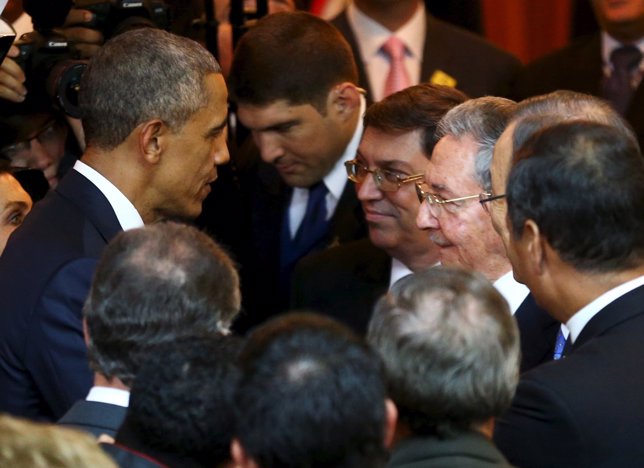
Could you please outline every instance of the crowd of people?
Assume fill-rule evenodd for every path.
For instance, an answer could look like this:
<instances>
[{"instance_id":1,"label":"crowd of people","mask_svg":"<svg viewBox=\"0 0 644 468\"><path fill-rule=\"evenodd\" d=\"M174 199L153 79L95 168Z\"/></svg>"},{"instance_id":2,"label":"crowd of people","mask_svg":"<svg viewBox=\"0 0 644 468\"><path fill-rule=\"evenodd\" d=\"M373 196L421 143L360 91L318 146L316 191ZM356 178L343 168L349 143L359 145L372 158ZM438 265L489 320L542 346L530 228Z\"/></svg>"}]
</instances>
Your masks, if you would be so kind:
<instances>
[{"instance_id":1,"label":"crowd of people","mask_svg":"<svg viewBox=\"0 0 644 468\"><path fill-rule=\"evenodd\" d=\"M0 69L0 466L210 467L345 467L637 467L644 453L642 382L644 311L644 168L641 121L644 38L644 4L639 0L591 0L602 31L526 66L478 36L434 17L421 0L355 0L331 21L297 10L301 2L269 2L268 15L254 22L232 48L235 28L220 30L221 64L191 31L135 26L109 38L91 27L94 14L69 2L62 10L43 18L42 1L24 0L36 26L49 25L86 58L78 90L79 120L31 90L14 46Z\"/></svg>"}]
</instances>

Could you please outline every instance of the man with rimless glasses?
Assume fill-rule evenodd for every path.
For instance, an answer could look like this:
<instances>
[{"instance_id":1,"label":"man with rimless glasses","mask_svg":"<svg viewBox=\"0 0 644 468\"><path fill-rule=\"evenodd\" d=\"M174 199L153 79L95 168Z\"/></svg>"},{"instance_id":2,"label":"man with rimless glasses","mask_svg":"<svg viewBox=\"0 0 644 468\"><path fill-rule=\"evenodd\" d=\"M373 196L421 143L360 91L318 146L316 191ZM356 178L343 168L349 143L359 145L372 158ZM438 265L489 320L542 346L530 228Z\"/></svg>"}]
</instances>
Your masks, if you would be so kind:
<instances>
[{"instance_id":1,"label":"man with rimless glasses","mask_svg":"<svg viewBox=\"0 0 644 468\"><path fill-rule=\"evenodd\" d=\"M495 97L485 97L470 100L456 107L446 114L439 124L436 137L437 142L430 161L426 167L424 180L416 184L416 190L421 206L418 212L417 225L428 233L428 237L437 245L441 264L447 266L457 266L482 273L492 283L508 302L511 311L517 320L521 336L522 356L521 371L525 371L551 358L558 325L532 300L528 288L514 280L510 263L501 238L494 230L488 209L491 202L502 198L502 194L491 195L490 167L494 146L498 138L503 131L516 105L513 101Z\"/></svg>"},{"instance_id":2,"label":"man with rimless glasses","mask_svg":"<svg viewBox=\"0 0 644 468\"><path fill-rule=\"evenodd\" d=\"M345 162L348 179L354 183L368 225L369 239L348 243L303 260L296 269L292 297L292 307L312 309L332 316L346 323L360 333L364 333L374 303L396 280L413 272L425 270L438 262L436 245L414 224L418 207L414 184L422 179L425 166L434 146L434 133L437 123L447 111L467 99L465 95L452 88L427 84L421 84L396 93L368 108L364 120L365 129L355 159Z\"/></svg>"}]
</instances>

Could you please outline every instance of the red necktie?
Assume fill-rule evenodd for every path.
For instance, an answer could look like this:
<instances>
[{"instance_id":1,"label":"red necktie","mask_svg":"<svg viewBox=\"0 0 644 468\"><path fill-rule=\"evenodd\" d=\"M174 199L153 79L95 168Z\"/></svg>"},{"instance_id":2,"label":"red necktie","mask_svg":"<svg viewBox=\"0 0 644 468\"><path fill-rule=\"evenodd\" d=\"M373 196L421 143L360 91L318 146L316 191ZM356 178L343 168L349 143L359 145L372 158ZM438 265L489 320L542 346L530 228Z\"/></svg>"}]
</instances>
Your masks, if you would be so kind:
<instances>
[{"instance_id":1,"label":"red necktie","mask_svg":"<svg viewBox=\"0 0 644 468\"><path fill-rule=\"evenodd\" d=\"M383 52L387 55L390 61L390 69L385 82L383 97L387 97L389 95L406 88L411 84L409 76L406 68L404 62L406 47L402 41L395 36L391 36L384 44L381 48Z\"/></svg>"}]
</instances>

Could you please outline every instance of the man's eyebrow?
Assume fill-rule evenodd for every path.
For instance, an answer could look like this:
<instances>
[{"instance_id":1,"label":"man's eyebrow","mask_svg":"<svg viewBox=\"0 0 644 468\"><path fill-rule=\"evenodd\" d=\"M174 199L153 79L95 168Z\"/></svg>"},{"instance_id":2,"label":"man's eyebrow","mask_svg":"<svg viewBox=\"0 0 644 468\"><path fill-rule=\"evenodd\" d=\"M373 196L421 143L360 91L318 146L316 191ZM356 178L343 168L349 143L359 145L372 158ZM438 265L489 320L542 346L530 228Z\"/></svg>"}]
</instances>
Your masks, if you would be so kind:
<instances>
[{"instance_id":1,"label":"man's eyebrow","mask_svg":"<svg viewBox=\"0 0 644 468\"><path fill-rule=\"evenodd\" d=\"M292 119L281 122L279 122L254 130L258 132L277 131L282 131L300 123L302 121L299 119Z\"/></svg>"},{"instance_id":2,"label":"man's eyebrow","mask_svg":"<svg viewBox=\"0 0 644 468\"><path fill-rule=\"evenodd\" d=\"M222 123L214 127L213 127L206 132L206 137L213 137L217 136L225 129L228 124L228 115L227 115L222 122Z\"/></svg>"}]
</instances>

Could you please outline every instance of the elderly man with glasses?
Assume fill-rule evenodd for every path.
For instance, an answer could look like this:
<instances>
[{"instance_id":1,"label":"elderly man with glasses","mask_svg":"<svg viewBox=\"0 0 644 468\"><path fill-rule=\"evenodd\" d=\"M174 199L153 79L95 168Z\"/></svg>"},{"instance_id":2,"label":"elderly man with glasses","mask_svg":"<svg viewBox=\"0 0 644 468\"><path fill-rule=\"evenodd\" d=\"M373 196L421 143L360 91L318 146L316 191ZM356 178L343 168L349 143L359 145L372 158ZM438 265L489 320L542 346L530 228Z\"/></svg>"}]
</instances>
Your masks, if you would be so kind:
<instances>
[{"instance_id":1,"label":"elderly man with glasses","mask_svg":"<svg viewBox=\"0 0 644 468\"><path fill-rule=\"evenodd\" d=\"M369 230L369 239L344 244L303 260L296 268L293 286L292 307L311 309L334 317L349 325L359 333L364 333L375 302L396 280L413 272L421 271L437 264L438 256L436 245L414 224L418 205L413 184L422 179L425 166L434 146L434 133L437 123L448 110L465 101L467 96L452 88L423 84L401 91L370 107L365 114L364 122L365 130L355 158L345 163L349 180L355 184Z\"/></svg>"},{"instance_id":2,"label":"elderly man with glasses","mask_svg":"<svg viewBox=\"0 0 644 468\"><path fill-rule=\"evenodd\" d=\"M556 337L558 324L536 305L527 287L514 280L511 266L501 238L495 231L488 211L490 202L498 197L491 194L490 165L495 143L507 124L516 105L513 101L496 97L484 97L470 100L456 107L446 114L439 124L436 137L437 143L425 171L424 181L418 183L416 189L421 205L417 218L417 226L429 233L428 237L437 245L441 263L446 266L457 266L483 274L507 300L511 311L517 320L521 336L522 359L521 370L525 371L552 358L552 352Z\"/></svg>"}]
</instances>

